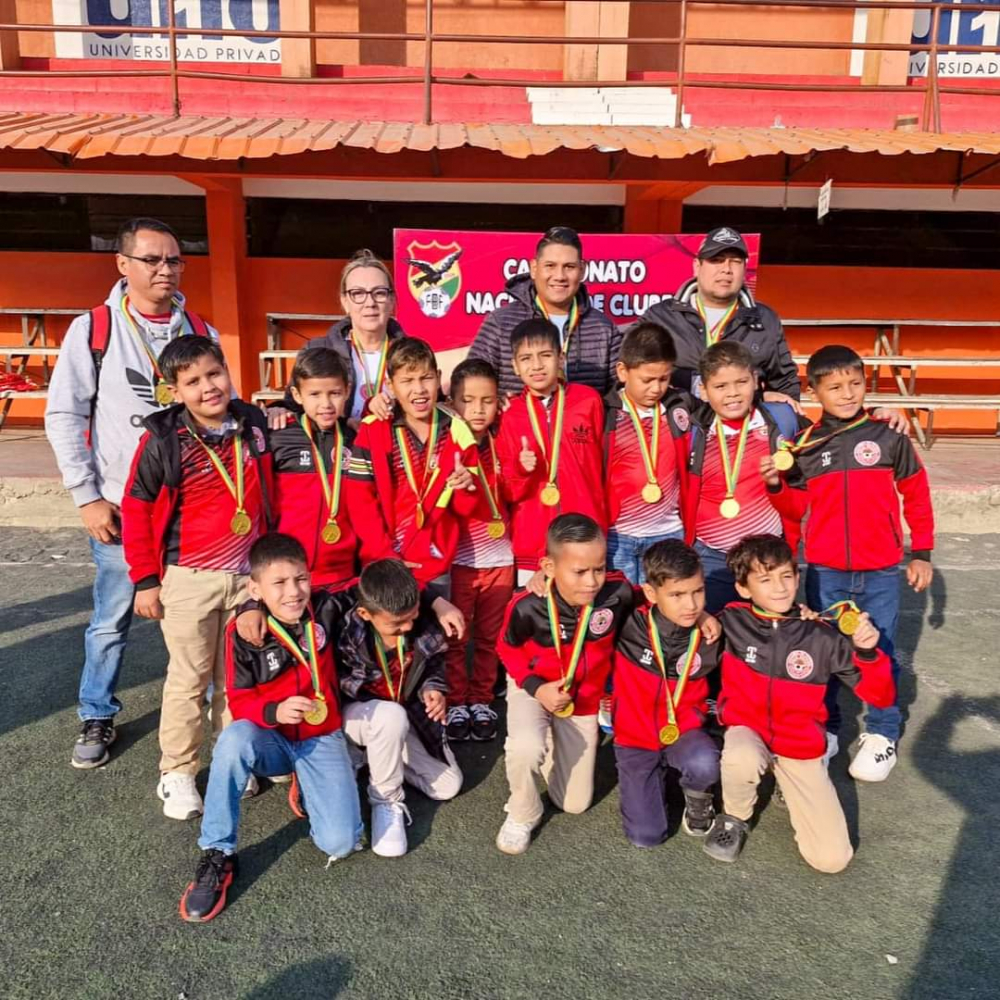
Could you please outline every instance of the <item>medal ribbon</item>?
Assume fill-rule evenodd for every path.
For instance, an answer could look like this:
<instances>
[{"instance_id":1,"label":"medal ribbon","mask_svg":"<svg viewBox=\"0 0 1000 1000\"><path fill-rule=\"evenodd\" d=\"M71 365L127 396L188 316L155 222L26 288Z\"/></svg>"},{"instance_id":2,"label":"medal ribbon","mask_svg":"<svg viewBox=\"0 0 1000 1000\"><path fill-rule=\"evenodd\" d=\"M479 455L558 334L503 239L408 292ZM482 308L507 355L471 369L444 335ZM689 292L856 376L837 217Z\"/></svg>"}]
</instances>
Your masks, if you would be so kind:
<instances>
[{"instance_id":1,"label":"medal ribbon","mask_svg":"<svg viewBox=\"0 0 1000 1000\"><path fill-rule=\"evenodd\" d=\"M165 382L156 357L150 348L144 336L130 310L130 297L125 293L120 303L120 309L135 338L140 344L146 354L154 372L154 383ZM172 300L172 309L180 304L176 300ZM182 320L182 331L183 329L183 318Z\"/></svg>"},{"instance_id":2,"label":"medal ribbon","mask_svg":"<svg viewBox=\"0 0 1000 1000\"><path fill-rule=\"evenodd\" d=\"M499 467L494 443L492 435L487 431L487 438L490 450L494 472L496 493L491 488L482 462L478 463L477 474L483 486L489 504L492 520L503 522L498 502L499 490Z\"/></svg>"},{"instance_id":3,"label":"medal ribbon","mask_svg":"<svg viewBox=\"0 0 1000 1000\"><path fill-rule=\"evenodd\" d=\"M319 677L317 643L315 623L310 608L310 616L304 626L304 632L308 647L308 658L282 624L271 615L267 615L267 624L269 629L279 643L301 664L309 670L315 698L319 700L325 700L321 690Z\"/></svg>"},{"instance_id":4,"label":"medal ribbon","mask_svg":"<svg viewBox=\"0 0 1000 1000\"><path fill-rule=\"evenodd\" d=\"M820 424L819 420L808 428L792 443L786 441L782 443L779 450L787 450L794 454L823 444L839 435L858 427L871 420L867 413L863 413L861 417L823 437L812 441L812 435Z\"/></svg>"},{"instance_id":5,"label":"medal ribbon","mask_svg":"<svg viewBox=\"0 0 1000 1000\"><path fill-rule=\"evenodd\" d=\"M196 432L191 435L202 446L211 462L222 479L236 504L236 514L246 514L244 505L245 491L245 484L242 440L239 433L234 434L233 443L235 478L235 482L214 449L208 446Z\"/></svg>"},{"instance_id":6,"label":"medal ribbon","mask_svg":"<svg viewBox=\"0 0 1000 1000\"><path fill-rule=\"evenodd\" d=\"M423 503L440 470L436 467L432 476L428 479L431 463L435 455L439 432L440 412L436 405L433 411L432 423L424 453L425 458L420 488L418 488L412 460L406 438L406 428L397 426L395 432L403 466L408 483L416 498L417 507L423 512Z\"/></svg>"},{"instance_id":7,"label":"medal ribbon","mask_svg":"<svg viewBox=\"0 0 1000 1000\"><path fill-rule=\"evenodd\" d=\"M681 668L673 696L670 691L667 676L667 671L659 632L655 624L652 609L648 616L648 630L652 648L663 679L668 720L671 725L676 725L676 706L680 704L701 639L701 630L696 627L691 630L684 662Z\"/></svg>"},{"instance_id":8,"label":"medal ribbon","mask_svg":"<svg viewBox=\"0 0 1000 1000\"><path fill-rule=\"evenodd\" d=\"M396 643L396 651L400 668L399 685L397 689L393 684L385 647L380 635L376 632L374 634L376 655L392 701L400 702L402 696L406 669L405 656L405 636L398 636Z\"/></svg>"},{"instance_id":9,"label":"medal ribbon","mask_svg":"<svg viewBox=\"0 0 1000 1000\"><path fill-rule=\"evenodd\" d=\"M751 414L746 415L741 428L735 457L731 463L722 420L716 415L715 420L715 425L726 488L726 499L734 498L740 469L743 459L747 440Z\"/></svg>"},{"instance_id":10,"label":"medal ribbon","mask_svg":"<svg viewBox=\"0 0 1000 1000\"><path fill-rule=\"evenodd\" d=\"M333 523L338 515L341 492L343 437L339 421L335 425L336 442L332 456L334 472L334 480L331 487L327 470L321 453L315 442L311 422L304 413L300 420L302 428L310 442L314 461L319 477L328 511L327 523Z\"/></svg>"},{"instance_id":11,"label":"medal ribbon","mask_svg":"<svg viewBox=\"0 0 1000 1000\"><path fill-rule=\"evenodd\" d=\"M706 312L699 295L693 297L695 307L705 326L706 347L711 346L717 343L737 308L739 300L737 296L717 323L710 328Z\"/></svg>"},{"instance_id":12,"label":"medal ribbon","mask_svg":"<svg viewBox=\"0 0 1000 1000\"><path fill-rule=\"evenodd\" d=\"M848 611L860 613L858 606L852 600L844 600L834 604L820 612L820 620L825 621L838 622Z\"/></svg>"},{"instance_id":13,"label":"medal ribbon","mask_svg":"<svg viewBox=\"0 0 1000 1000\"><path fill-rule=\"evenodd\" d=\"M540 422L535 408L537 403L529 391L525 394L528 414L534 436L546 459L548 473L547 478L547 484L554 486L557 478L563 428L565 401L565 387L560 384L556 391L554 428L551 437L551 449L542 431Z\"/></svg>"},{"instance_id":14,"label":"medal ribbon","mask_svg":"<svg viewBox=\"0 0 1000 1000\"><path fill-rule=\"evenodd\" d=\"M574 295L569 309L567 322L564 331L561 351L562 355L567 355L571 337L579 324L580 318L578 301ZM552 322L550 315L540 296L536 293L534 297L534 304L547 321Z\"/></svg>"},{"instance_id":15,"label":"medal ribbon","mask_svg":"<svg viewBox=\"0 0 1000 1000\"><path fill-rule=\"evenodd\" d=\"M351 342L354 350L365 382L365 386L370 398L382 389L384 382L389 344L389 338L387 334L380 350L380 357L374 386L369 380L367 367L361 347L352 328L350 335Z\"/></svg>"},{"instance_id":16,"label":"medal ribbon","mask_svg":"<svg viewBox=\"0 0 1000 1000\"><path fill-rule=\"evenodd\" d=\"M651 443L647 443L640 417L636 408L629 398L626 392L622 391L621 396L624 407L632 420L639 443L643 462L649 484L658 485L656 474L656 469L658 462L660 429L662 421L662 410L658 402L655 407L652 422Z\"/></svg>"},{"instance_id":17,"label":"medal ribbon","mask_svg":"<svg viewBox=\"0 0 1000 1000\"><path fill-rule=\"evenodd\" d=\"M550 580L546 594L547 608L550 631L563 675L563 691L570 692L585 643L586 632L593 612L593 604L586 605L579 614L571 650L570 663L568 672L565 668L562 651L562 645L559 628L558 610L554 599L552 582Z\"/></svg>"}]
</instances>

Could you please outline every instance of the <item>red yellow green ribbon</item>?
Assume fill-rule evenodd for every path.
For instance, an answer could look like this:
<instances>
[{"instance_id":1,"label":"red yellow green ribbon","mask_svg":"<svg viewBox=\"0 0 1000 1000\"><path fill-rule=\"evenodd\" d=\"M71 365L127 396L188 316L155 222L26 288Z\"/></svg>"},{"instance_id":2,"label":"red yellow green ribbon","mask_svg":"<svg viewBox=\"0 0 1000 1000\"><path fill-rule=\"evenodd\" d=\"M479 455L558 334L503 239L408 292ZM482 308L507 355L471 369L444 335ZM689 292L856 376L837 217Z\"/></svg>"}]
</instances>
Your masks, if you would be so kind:
<instances>
[{"instance_id":1,"label":"red yellow green ribbon","mask_svg":"<svg viewBox=\"0 0 1000 1000\"><path fill-rule=\"evenodd\" d=\"M375 649L376 655L384 677L386 685L389 691L391 700L399 702L402 698L406 668L405 636L399 636L396 641L396 652L400 669L398 688L394 686L385 647L379 634L374 631Z\"/></svg>"},{"instance_id":2,"label":"red yellow green ribbon","mask_svg":"<svg viewBox=\"0 0 1000 1000\"><path fill-rule=\"evenodd\" d=\"M547 466L547 486L555 486L557 479L563 428L565 403L565 387L560 384L556 390L556 398L554 403L555 415L553 428L550 441L543 433L536 409L537 403L530 392L526 393L526 402L528 414L534 436L545 458Z\"/></svg>"},{"instance_id":3,"label":"red yellow green ribbon","mask_svg":"<svg viewBox=\"0 0 1000 1000\"><path fill-rule=\"evenodd\" d=\"M135 338L143 349L152 367L156 383L165 383L157 358L152 351L130 311L130 297L126 294L121 298L120 309ZM179 307L178 300L174 299L171 304L171 309ZM183 330L183 317L181 330Z\"/></svg>"},{"instance_id":4,"label":"red yellow green ribbon","mask_svg":"<svg viewBox=\"0 0 1000 1000\"><path fill-rule=\"evenodd\" d=\"M716 415L715 420L715 428L717 436L724 479L726 487L726 499L732 499L735 495L739 474L745 451L751 415L748 413L743 420L735 456L731 462L725 434L723 421Z\"/></svg>"},{"instance_id":5,"label":"red yellow green ribbon","mask_svg":"<svg viewBox=\"0 0 1000 1000\"><path fill-rule=\"evenodd\" d=\"M236 515L246 514L244 505L245 495L245 480L243 454L243 443L239 433L233 435L233 444L235 479L229 475L228 471L214 449L205 443L196 432L191 435L201 446L225 484L236 505Z\"/></svg>"},{"instance_id":6,"label":"red yellow green ribbon","mask_svg":"<svg viewBox=\"0 0 1000 1000\"><path fill-rule=\"evenodd\" d=\"M384 383L389 345L389 338L387 334L380 350L380 357L374 384L369 380L367 367L360 344L353 329L350 330L350 339L357 358L360 370L364 379L367 398L371 398L381 390Z\"/></svg>"},{"instance_id":7,"label":"red yellow green ribbon","mask_svg":"<svg viewBox=\"0 0 1000 1000\"><path fill-rule=\"evenodd\" d=\"M662 410L658 402L655 407L652 422L651 443L647 443L640 417L636 408L629 398L624 389L621 393L623 405L632 420L639 445L648 481L651 485L658 485L656 470L658 464L660 429L662 421Z\"/></svg>"},{"instance_id":8,"label":"red yellow green ribbon","mask_svg":"<svg viewBox=\"0 0 1000 1000\"><path fill-rule=\"evenodd\" d=\"M489 445L494 473L494 487L491 488L488 478L481 462L477 467L476 472L483 486L488 502L493 520L503 522L498 500L499 496L499 467L493 438L488 430L486 436Z\"/></svg>"},{"instance_id":9,"label":"red yellow green ribbon","mask_svg":"<svg viewBox=\"0 0 1000 1000\"><path fill-rule=\"evenodd\" d=\"M823 437L816 440L812 440L812 435L820 425L821 421L817 421L803 431L794 442L783 441L778 450L784 450L796 453L819 446L836 437L868 422L870 418L867 413L863 413L859 418Z\"/></svg>"},{"instance_id":10,"label":"red yellow green ribbon","mask_svg":"<svg viewBox=\"0 0 1000 1000\"><path fill-rule=\"evenodd\" d=\"M580 318L579 305L575 295L569 307L567 322L563 333L561 353L567 355L571 336L579 325ZM536 307L546 320L552 322L550 314L540 296L536 293L534 301Z\"/></svg>"},{"instance_id":11,"label":"red yellow green ribbon","mask_svg":"<svg viewBox=\"0 0 1000 1000\"><path fill-rule=\"evenodd\" d=\"M304 432L310 441L314 462L319 476L328 513L327 522L333 522L338 515L341 492L342 468L343 436L339 421L334 425L336 443L332 455L334 474L332 487L329 479L329 475L321 453L315 442L311 421L304 414L299 420Z\"/></svg>"},{"instance_id":12,"label":"red yellow green ribbon","mask_svg":"<svg viewBox=\"0 0 1000 1000\"><path fill-rule=\"evenodd\" d=\"M701 631L697 626L691 630L684 661L678 675L678 680L672 696L669 688L666 664L659 632L655 624L653 611L651 608L648 618L648 630L652 649L663 679L668 720L671 725L676 725L676 706L680 704L689 678L694 660L701 641Z\"/></svg>"},{"instance_id":13,"label":"red yellow green ribbon","mask_svg":"<svg viewBox=\"0 0 1000 1000\"><path fill-rule=\"evenodd\" d=\"M553 582L549 580L546 595L548 618L553 644L560 661L563 690L569 693L573 684L585 642L587 629L594 609L592 604L588 604L580 611L573 639L568 670L563 659L562 644L559 627L558 611L553 592Z\"/></svg>"},{"instance_id":14,"label":"red yellow green ribbon","mask_svg":"<svg viewBox=\"0 0 1000 1000\"><path fill-rule=\"evenodd\" d=\"M310 613L310 617L303 626L308 648L308 659L297 643L280 622L269 614L266 620L269 629L279 643L301 664L309 670L315 698L321 700L325 700L321 690L318 663L318 647L315 623Z\"/></svg>"},{"instance_id":15,"label":"red yellow green ribbon","mask_svg":"<svg viewBox=\"0 0 1000 1000\"><path fill-rule=\"evenodd\" d=\"M431 467L436 451L439 433L440 417L440 410L434 406L431 427L424 452L424 461L421 485L418 487L404 427L398 426L394 429L405 474L409 485L416 499L417 508L419 512L418 521L422 520L426 513L423 507L424 501L440 470L436 467L429 477Z\"/></svg>"},{"instance_id":16,"label":"red yellow green ribbon","mask_svg":"<svg viewBox=\"0 0 1000 1000\"><path fill-rule=\"evenodd\" d=\"M711 346L718 342L730 320L738 307L738 297L732 302L718 322L710 328L706 311L699 295L693 297L695 307L705 326L705 339L706 347Z\"/></svg>"}]
</instances>

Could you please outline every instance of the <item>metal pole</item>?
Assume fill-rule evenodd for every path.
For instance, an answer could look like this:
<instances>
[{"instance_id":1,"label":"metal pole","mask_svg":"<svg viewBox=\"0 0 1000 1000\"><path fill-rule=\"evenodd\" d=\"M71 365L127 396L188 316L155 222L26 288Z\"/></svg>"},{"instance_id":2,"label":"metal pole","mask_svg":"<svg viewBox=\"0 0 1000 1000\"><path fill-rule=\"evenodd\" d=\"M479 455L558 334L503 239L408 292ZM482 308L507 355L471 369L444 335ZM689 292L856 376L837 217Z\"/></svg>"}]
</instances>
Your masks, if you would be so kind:
<instances>
[{"instance_id":1,"label":"metal pole","mask_svg":"<svg viewBox=\"0 0 1000 1000\"><path fill-rule=\"evenodd\" d=\"M685 79L687 24L687 0L681 0L680 7L680 18L678 34L679 38L678 49L677 80L674 128L679 128L683 125L683 103Z\"/></svg>"},{"instance_id":2,"label":"metal pole","mask_svg":"<svg viewBox=\"0 0 1000 1000\"><path fill-rule=\"evenodd\" d=\"M177 52L176 41L176 25L174 0L167 0L168 18L170 76L173 117L180 117L180 102Z\"/></svg>"},{"instance_id":3,"label":"metal pole","mask_svg":"<svg viewBox=\"0 0 1000 1000\"><path fill-rule=\"evenodd\" d=\"M425 0L425 38L423 124L430 125L433 119L432 109L433 43L433 0Z\"/></svg>"},{"instance_id":4,"label":"metal pole","mask_svg":"<svg viewBox=\"0 0 1000 1000\"><path fill-rule=\"evenodd\" d=\"M935 4L932 13L932 19L930 33L930 47L928 53L928 63L922 126L925 131L940 131L940 96L938 88L938 74L937 70L938 54L938 36L940 27L941 9L940 4Z\"/></svg>"}]
</instances>

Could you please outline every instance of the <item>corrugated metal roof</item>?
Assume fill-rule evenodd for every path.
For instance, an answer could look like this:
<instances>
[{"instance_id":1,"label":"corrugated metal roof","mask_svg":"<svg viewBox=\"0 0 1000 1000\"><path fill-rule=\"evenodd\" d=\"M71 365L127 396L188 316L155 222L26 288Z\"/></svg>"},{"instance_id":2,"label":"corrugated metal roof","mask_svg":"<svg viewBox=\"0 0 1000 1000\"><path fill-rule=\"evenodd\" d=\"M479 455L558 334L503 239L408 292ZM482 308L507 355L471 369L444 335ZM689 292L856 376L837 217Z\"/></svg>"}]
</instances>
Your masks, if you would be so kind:
<instances>
[{"instance_id":1,"label":"corrugated metal roof","mask_svg":"<svg viewBox=\"0 0 1000 1000\"><path fill-rule=\"evenodd\" d=\"M431 124L267 118L60 113L0 113L0 150L48 150L82 160L106 156L178 156L199 160L225 161L328 150L341 146L390 153L468 147L491 150L518 159L565 149L615 151L622 150L636 156L672 159L703 153L714 164L777 154L803 155L813 151L837 150L888 155L945 151L1000 154L1000 132L941 134L884 130L726 127L681 129L617 126L553 126L502 124Z\"/></svg>"}]
</instances>

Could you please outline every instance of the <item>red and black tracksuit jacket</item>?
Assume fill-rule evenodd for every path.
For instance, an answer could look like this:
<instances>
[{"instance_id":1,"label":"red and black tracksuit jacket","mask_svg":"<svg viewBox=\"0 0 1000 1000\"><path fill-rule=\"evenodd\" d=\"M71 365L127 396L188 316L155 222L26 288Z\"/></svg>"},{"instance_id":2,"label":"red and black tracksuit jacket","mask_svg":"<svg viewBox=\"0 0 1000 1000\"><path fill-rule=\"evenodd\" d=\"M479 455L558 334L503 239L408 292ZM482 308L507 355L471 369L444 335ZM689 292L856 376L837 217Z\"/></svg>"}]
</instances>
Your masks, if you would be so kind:
<instances>
[{"instance_id":1,"label":"red and black tracksuit jacket","mask_svg":"<svg viewBox=\"0 0 1000 1000\"><path fill-rule=\"evenodd\" d=\"M434 456L425 456L425 449L407 428L403 417L398 414L391 420L381 420L371 416L364 419L353 444L346 490L347 505L351 520L360 542L360 558L363 565L382 558L398 558L416 564L414 574L421 586L449 572L459 541L459 518L468 517L477 507L477 490L465 490L455 493L445 485L455 468L455 456L460 454L462 464L474 474L478 467L478 451L474 436L465 422L441 409L438 442ZM418 487L423 483L424 462L431 461L431 475L436 474L423 503L426 519L422 528L418 527L414 518L416 498L404 474L395 470L394 455L396 426L407 435ZM401 541L397 546L397 522L409 524Z\"/></svg>"},{"instance_id":2,"label":"red and black tracksuit jacket","mask_svg":"<svg viewBox=\"0 0 1000 1000\"><path fill-rule=\"evenodd\" d=\"M669 722L663 677L650 642L649 625L651 619L661 639L668 685L672 698L685 661L692 629L676 625L664 617L654 606L644 606L633 611L626 622L619 638L614 662L612 705L614 740L616 745L655 751L662 749L659 733L661 728ZM709 676L720 664L721 641L708 645L703 638L695 654L690 673L679 704L675 705L676 723L681 733L704 726L708 716Z\"/></svg>"},{"instance_id":3,"label":"red and black tracksuit jacket","mask_svg":"<svg viewBox=\"0 0 1000 1000\"><path fill-rule=\"evenodd\" d=\"M320 535L328 521L328 509L310 441L300 423L303 415L301 409L293 404L294 421L284 428L270 433L270 440L275 478L275 503L277 518L277 530L294 536L305 548L313 586L333 586L350 581L357 573L358 538L352 523L346 500L347 473L355 434L343 418L340 423L343 441L341 493L336 523L342 533L335 544L325 543ZM336 443L335 430L323 431L312 422L313 439L325 464L331 488L334 480L332 458Z\"/></svg>"},{"instance_id":4,"label":"red and black tracksuit jacket","mask_svg":"<svg viewBox=\"0 0 1000 1000\"><path fill-rule=\"evenodd\" d=\"M825 694L828 682L835 676L866 703L882 709L893 704L895 690L889 657L879 649L857 650L850 639L825 622L803 620L794 616L784 620L767 619L756 614L749 603L732 602L719 615L724 629L721 691L717 703L717 720L726 727L745 726L755 731L774 754L797 759L812 759L822 756L826 748L825 724L827 717Z\"/></svg>"},{"instance_id":5,"label":"red and black tracksuit jacket","mask_svg":"<svg viewBox=\"0 0 1000 1000\"><path fill-rule=\"evenodd\" d=\"M278 705L292 696L315 697L310 671L268 632L262 647L251 646L237 634L235 617L228 625L226 631L226 681L228 705L234 720L245 719L263 728L276 729L289 740L300 741L336 732L342 725L337 674L334 653L336 631L342 612L342 603L324 590L315 590L312 595L311 612L316 625L320 688L329 713L323 722L314 726L304 721L295 725L278 724L276 716ZM298 625L284 625L308 657L304 626L309 617L308 613Z\"/></svg>"},{"instance_id":6,"label":"red and black tracksuit jacket","mask_svg":"<svg viewBox=\"0 0 1000 1000\"><path fill-rule=\"evenodd\" d=\"M892 430L886 422L872 420L797 454L795 467L785 474L779 487L770 490L772 503L786 521L800 522L808 511L805 533L805 558L808 563L843 570L876 570L898 565L904 554L899 498L901 494L905 519L910 529L912 557L929 560L934 544L934 521L928 476L909 438ZM812 435L818 440L853 422L824 414Z\"/></svg>"},{"instance_id":7,"label":"red and black tracksuit jacket","mask_svg":"<svg viewBox=\"0 0 1000 1000\"><path fill-rule=\"evenodd\" d=\"M566 384L562 440L556 483L560 493L559 503L552 506L543 505L539 497L547 481L548 465L533 432L526 401L527 389L513 400L501 419L497 443L498 457L504 472L501 486L505 499L511 504L512 518L511 539L517 567L535 570L544 554L548 527L555 517L568 513L579 513L592 517L606 532L608 524L603 485L603 444L604 414L601 396L594 389L575 383ZM546 408L536 399L536 409L543 432L554 430L556 401L554 395ZM537 457L534 472L526 473L519 461L523 438Z\"/></svg>"},{"instance_id":8,"label":"red and black tracksuit jacket","mask_svg":"<svg viewBox=\"0 0 1000 1000\"><path fill-rule=\"evenodd\" d=\"M515 596L508 607L497 646L500 659L518 686L533 696L542 684L563 679L568 669L573 641L581 609L568 604L553 587L564 657L561 664L554 646L550 629L546 599L525 591ZM634 605L636 592L620 573L609 573L604 585L597 595L571 693L577 715L596 715L612 668L616 638Z\"/></svg>"},{"instance_id":9,"label":"red and black tracksuit jacket","mask_svg":"<svg viewBox=\"0 0 1000 1000\"><path fill-rule=\"evenodd\" d=\"M218 483L220 503L182 511L178 503L182 480L181 437L196 433L184 405L177 404L146 417L143 422L147 429L137 447L122 502L122 539L131 581L141 590L159 586L166 566L177 563L184 550L189 519L197 522L199 534L203 537L217 525L217 537L228 537L235 507L221 479ZM245 508L252 521L262 520L265 531L272 523L273 477L271 455L268 450L266 416L257 408L234 398L229 405L229 413L237 422L237 431L251 460L245 463ZM224 462L232 451L228 437L219 452Z\"/></svg>"},{"instance_id":10,"label":"red and black tracksuit jacket","mask_svg":"<svg viewBox=\"0 0 1000 1000\"><path fill-rule=\"evenodd\" d=\"M641 460L627 465L616 460L616 434L623 407L621 390L615 389L604 395L604 467L608 526L614 526L620 514L623 498L637 496L648 482L645 466ZM690 419L691 398L686 392L670 389L660 404L665 410L665 428L661 427L657 471L666 470L677 475L680 489L680 512L684 511L687 488L688 434ZM666 496L670 491L661 479L660 484ZM670 434L664 434L663 429L668 429Z\"/></svg>"}]
</instances>

